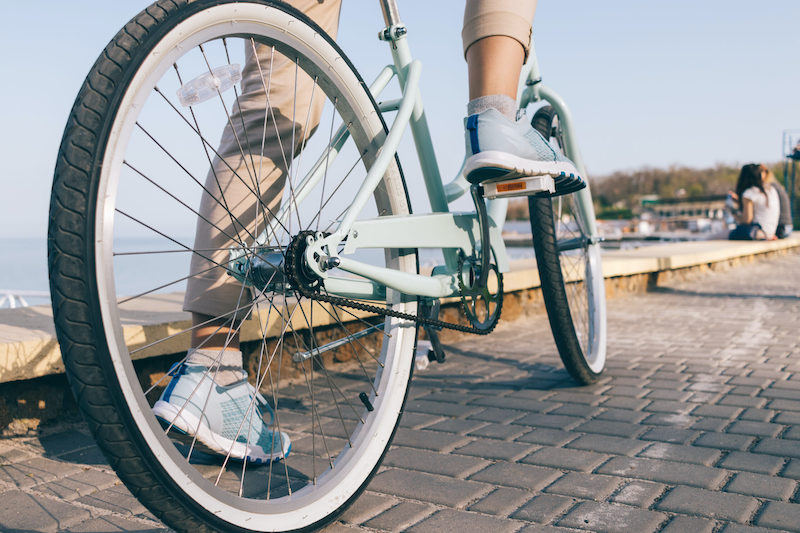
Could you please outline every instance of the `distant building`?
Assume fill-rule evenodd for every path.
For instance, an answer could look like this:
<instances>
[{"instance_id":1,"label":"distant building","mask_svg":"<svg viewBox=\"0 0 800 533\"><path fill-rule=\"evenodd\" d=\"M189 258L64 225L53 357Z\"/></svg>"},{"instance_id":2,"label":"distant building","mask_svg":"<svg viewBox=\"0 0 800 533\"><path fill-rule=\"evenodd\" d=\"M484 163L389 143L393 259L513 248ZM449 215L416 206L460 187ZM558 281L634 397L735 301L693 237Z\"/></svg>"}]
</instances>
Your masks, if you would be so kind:
<instances>
[{"instance_id":1,"label":"distant building","mask_svg":"<svg viewBox=\"0 0 800 533\"><path fill-rule=\"evenodd\" d=\"M713 196L670 198L654 198L650 196L641 199L642 218L647 220L660 231L674 231L678 230L701 231L707 231L725 221L725 205L726 195L715 195Z\"/></svg>"}]
</instances>

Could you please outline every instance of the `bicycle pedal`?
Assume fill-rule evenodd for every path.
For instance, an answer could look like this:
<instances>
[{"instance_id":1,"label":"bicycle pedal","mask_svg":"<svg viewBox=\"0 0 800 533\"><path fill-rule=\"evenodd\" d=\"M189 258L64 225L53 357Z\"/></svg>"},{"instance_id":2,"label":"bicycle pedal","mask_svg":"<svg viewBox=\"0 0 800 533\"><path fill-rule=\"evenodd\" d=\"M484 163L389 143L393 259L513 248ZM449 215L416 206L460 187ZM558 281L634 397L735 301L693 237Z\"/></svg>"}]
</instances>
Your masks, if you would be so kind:
<instances>
[{"instance_id":1,"label":"bicycle pedal","mask_svg":"<svg viewBox=\"0 0 800 533\"><path fill-rule=\"evenodd\" d=\"M483 197L489 199L529 196L544 193L554 194L555 190L555 183L553 177L549 175L543 175L541 176L520 177L501 181L486 182L482 184L483 192Z\"/></svg>"}]
</instances>

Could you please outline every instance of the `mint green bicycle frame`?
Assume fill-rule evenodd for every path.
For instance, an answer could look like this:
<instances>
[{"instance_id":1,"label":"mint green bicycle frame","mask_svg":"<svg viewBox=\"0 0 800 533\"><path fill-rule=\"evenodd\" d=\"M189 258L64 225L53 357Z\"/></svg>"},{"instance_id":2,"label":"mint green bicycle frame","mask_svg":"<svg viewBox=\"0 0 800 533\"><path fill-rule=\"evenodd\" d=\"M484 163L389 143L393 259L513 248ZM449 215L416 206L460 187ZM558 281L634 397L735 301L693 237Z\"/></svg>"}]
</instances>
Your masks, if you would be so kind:
<instances>
[{"instance_id":1,"label":"mint green bicycle frame","mask_svg":"<svg viewBox=\"0 0 800 533\"><path fill-rule=\"evenodd\" d=\"M378 36L389 44L394 64L385 66L369 88L375 100L395 77L399 82L402 98L379 103L381 113L397 113L375 162L368 172L355 198L336 229L328 236L318 235L305 251L307 266L325 280L326 290L331 294L366 299L384 299L387 287L412 297L439 298L459 295L457 272L458 249L468 255L481 247L479 222L475 213L451 213L448 205L469 190L470 185L461 173L447 185L443 184L424 110L419 85L421 63L412 57L404 26L400 21L395 0L380 0L387 27ZM388 216L356 221L357 216L366 205L395 156L402 136L408 126L411 130L432 211L430 214ZM420 248L439 248L443 250L445 265L435 268L432 275L411 274L358 261L349 256L359 248L407 249ZM585 178L586 172L574 137L571 116L563 99L540 82L538 63L532 45L526 87L520 98L520 108L541 100L547 101L557 112L564 138L564 151ZM500 273L509 271L509 260L501 234L507 211L507 199L487 200L490 223L490 244ZM328 163L336 156L348 137L345 124L332 137L337 140L296 186L294 204L301 202L320 180ZM590 191L587 187L576 193L589 243L599 242ZM362 277L367 280L332 276L322 265L319 257L340 269ZM290 215L287 205L277 215L282 222ZM269 241L266 229L256 241L257 245Z\"/></svg>"}]
</instances>

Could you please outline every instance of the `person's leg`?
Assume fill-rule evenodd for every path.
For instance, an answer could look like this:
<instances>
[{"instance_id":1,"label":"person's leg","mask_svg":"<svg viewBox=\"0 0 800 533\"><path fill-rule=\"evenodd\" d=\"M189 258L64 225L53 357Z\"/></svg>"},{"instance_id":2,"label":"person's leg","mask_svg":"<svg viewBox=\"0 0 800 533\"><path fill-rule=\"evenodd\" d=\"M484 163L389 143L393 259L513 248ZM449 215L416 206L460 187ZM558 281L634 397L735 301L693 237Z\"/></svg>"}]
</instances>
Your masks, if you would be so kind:
<instances>
[{"instance_id":1,"label":"person's leg","mask_svg":"<svg viewBox=\"0 0 800 533\"><path fill-rule=\"evenodd\" d=\"M195 237L195 249L216 251L193 255L183 309L192 313L192 329L191 347L218 353L222 350L239 352L239 336L236 328L237 320L245 316L251 302L250 292L218 266L229 262L227 248L236 244L236 240L249 240L271 222L270 213L278 210L287 174L278 139L282 141L284 150L289 150L292 128L296 128L295 139L304 139L305 112L311 105L312 81L306 76L299 76L296 97L293 89L295 70L294 63L263 45L245 48L246 57L239 106L233 109L231 120L225 129L218 151L223 160L216 158L206 180L205 188L214 195L203 194ZM341 0L297 0L289 3L305 13L328 33L336 37ZM311 133L317 127L324 102L317 94L308 121L308 129ZM272 107L267 132L262 131L267 98L266 87L270 88L269 100ZM261 199L258 203L250 189L256 190L253 179L257 179ZM272 112L276 120L278 133L272 122ZM292 121L293 112L303 116ZM264 136L264 156L260 147Z\"/></svg>"},{"instance_id":2,"label":"person's leg","mask_svg":"<svg viewBox=\"0 0 800 533\"><path fill-rule=\"evenodd\" d=\"M470 109L467 114L478 113L489 107L494 107L513 120L516 109L516 98L520 71L529 52L531 40L532 23L536 8L537 0L467 0L465 8L462 36L463 49L468 66Z\"/></svg>"},{"instance_id":3,"label":"person's leg","mask_svg":"<svg viewBox=\"0 0 800 533\"><path fill-rule=\"evenodd\" d=\"M273 225L273 215L280 206L292 153L298 154L303 139L307 139L318 126L324 102L319 90L314 96L314 83L307 75L297 73L295 63L266 46L245 41L245 60L239 99L235 105L206 180L196 227L195 242L183 308L192 315L191 347L183 364L175 366L170 372L172 379L152 409L165 426L175 427L181 433L197 440L211 450L238 459L262 462L284 458L291 450L291 439L286 433L278 431L261 416L273 409L245 378L237 328L253 304L250 291L228 274L224 267L230 260L228 249L241 243L249 244L267 227ZM337 31L340 0L301 0L290 3L303 11L334 37ZM246 442L242 442L241 428L245 428ZM236 417L249 423L235 423Z\"/></svg>"},{"instance_id":4,"label":"person's leg","mask_svg":"<svg viewBox=\"0 0 800 533\"><path fill-rule=\"evenodd\" d=\"M469 71L469 100L465 125L467 156L464 167L464 176L472 183L521 179L517 185L529 193L541 192L541 181L530 183L540 188L528 190L525 178L550 174L554 179L555 192L578 190L584 183L573 163L552 148L544 138L533 129L527 119L517 119L517 103L516 98L520 72L530 50L532 25L537 0L467 0L462 33L463 48Z\"/></svg>"}]
</instances>

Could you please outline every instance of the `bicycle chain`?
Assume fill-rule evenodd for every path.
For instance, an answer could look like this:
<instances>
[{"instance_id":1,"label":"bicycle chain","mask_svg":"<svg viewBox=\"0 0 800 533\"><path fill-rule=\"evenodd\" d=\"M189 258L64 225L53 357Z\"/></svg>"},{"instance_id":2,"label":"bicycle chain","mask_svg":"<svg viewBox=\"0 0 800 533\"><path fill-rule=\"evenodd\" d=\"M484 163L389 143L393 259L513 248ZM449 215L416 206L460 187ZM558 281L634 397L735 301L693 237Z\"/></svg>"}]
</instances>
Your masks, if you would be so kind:
<instances>
[{"instance_id":1,"label":"bicycle chain","mask_svg":"<svg viewBox=\"0 0 800 533\"><path fill-rule=\"evenodd\" d=\"M410 321L437 329L447 329L479 335L486 335L492 332L497 323L497 319L486 330L443 321L436 319L410 314L357 301L320 292L318 286L314 289L306 285L303 281L304 274L298 271L302 263L296 263L297 259L303 255L296 255L299 249L305 242L307 236L312 236L316 233L312 231L301 231L292 240L287 248L285 265L287 278L300 294L309 299L373 313L382 316L387 316ZM502 306L502 294L498 305ZM462 306L466 314L466 308L462 301ZM496 318L499 318L499 310Z\"/></svg>"}]
</instances>

